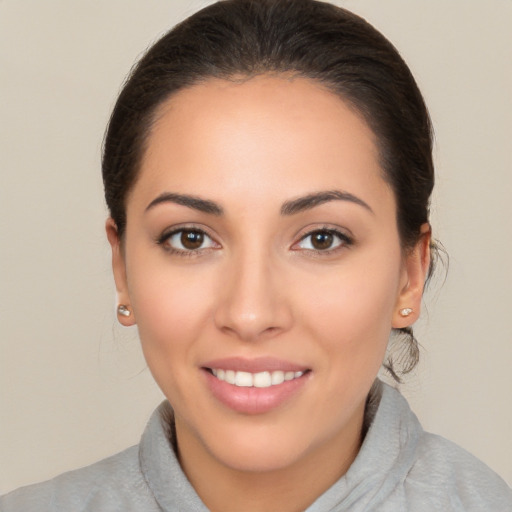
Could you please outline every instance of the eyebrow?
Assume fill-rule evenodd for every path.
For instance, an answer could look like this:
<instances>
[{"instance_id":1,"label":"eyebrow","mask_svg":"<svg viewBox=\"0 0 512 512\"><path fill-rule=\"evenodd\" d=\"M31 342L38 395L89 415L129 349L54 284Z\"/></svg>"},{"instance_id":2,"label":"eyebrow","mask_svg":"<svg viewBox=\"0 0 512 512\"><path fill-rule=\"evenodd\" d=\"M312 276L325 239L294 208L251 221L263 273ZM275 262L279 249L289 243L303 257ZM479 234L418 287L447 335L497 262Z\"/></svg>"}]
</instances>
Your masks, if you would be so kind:
<instances>
[{"instance_id":1,"label":"eyebrow","mask_svg":"<svg viewBox=\"0 0 512 512\"><path fill-rule=\"evenodd\" d=\"M366 202L350 193L336 190L332 190L328 191L323 191L306 195L293 200L287 201L281 206L281 215L291 215L310 209L327 202L336 201L348 201L360 205L372 213L374 213L371 207Z\"/></svg>"},{"instance_id":2,"label":"eyebrow","mask_svg":"<svg viewBox=\"0 0 512 512\"><path fill-rule=\"evenodd\" d=\"M374 213L371 207L361 199L349 193L335 190L314 193L303 196L293 200L286 201L281 208L281 214L286 216L293 215L331 201L348 201L360 205L372 213ZM185 194L171 193L166 192L155 198L145 209L146 212L159 204L169 202L191 208L209 214L218 216L223 215L224 212L221 206L210 200L203 199L195 196Z\"/></svg>"},{"instance_id":3,"label":"eyebrow","mask_svg":"<svg viewBox=\"0 0 512 512\"><path fill-rule=\"evenodd\" d=\"M168 202L180 205L206 213L218 216L223 215L223 208L216 203L210 200L202 199L196 196L174 193L166 193L161 194L149 203L145 210L146 212L159 204Z\"/></svg>"}]
</instances>

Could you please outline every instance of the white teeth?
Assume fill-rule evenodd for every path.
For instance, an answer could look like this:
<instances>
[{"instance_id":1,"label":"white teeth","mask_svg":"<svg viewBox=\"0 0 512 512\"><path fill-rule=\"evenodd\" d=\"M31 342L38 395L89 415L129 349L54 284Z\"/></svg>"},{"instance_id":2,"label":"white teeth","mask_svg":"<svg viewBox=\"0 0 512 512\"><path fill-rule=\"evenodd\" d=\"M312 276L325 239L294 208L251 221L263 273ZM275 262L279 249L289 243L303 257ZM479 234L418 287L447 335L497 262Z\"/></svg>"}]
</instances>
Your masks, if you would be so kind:
<instances>
[{"instance_id":1,"label":"white teeth","mask_svg":"<svg viewBox=\"0 0 512 512\"><path fill-rule=\"evenodd\" d=\"M253 379L253 383L254 387L263 388L271 386L272 384L271 376L269 372L262 372L254 374Z\"/></svg>"},{"instance_id":2,"label":"white teeth","mask_svg":"<svg viewBox=\"0 0 512 512\"><path fill-rule=\"evenodd\" d=\"M280 384L284 382L284 372L282 371L276 371L271 373L271 381L272 385L276 385Z\"/></svg>"},{"instance_id":3,"label":"white teeth","mask_svg":"<svg viewBox=\"0 0 512 512\"><path fill-rule=\"evenodd\" d=\"M281 384L285 381L289 381L300 377L305 373L302 371L290 371L286 372L280 371L275 371L271 372L267 371L260 372L253 374L249 372L218 369L211 369L214 376L221 380L240 387L251 387L264 388Z\"/></svg>"},{"instance_id":4,"label":"white teeth","mask_svg":"<svg viewBox=\"0 0 512 512\"><path fill-rule=\"evenodd\" d=\"M226 370L225 375L225 381L229 383L230 384L235 384L236 380L236 372L232 370Z\"/></svg>"},{"instance_id":5,"label":"white teeth","mask_svg":"<svg viewBox=\"0 0 512 512\"><path fill-rule=\"evenodd\" d=\"M240 372L236 372L235 381L235 385L241 387L252 387L253 385L253 376L251 373L247 372L239 371Z\"/></svg>"}]
</instances>

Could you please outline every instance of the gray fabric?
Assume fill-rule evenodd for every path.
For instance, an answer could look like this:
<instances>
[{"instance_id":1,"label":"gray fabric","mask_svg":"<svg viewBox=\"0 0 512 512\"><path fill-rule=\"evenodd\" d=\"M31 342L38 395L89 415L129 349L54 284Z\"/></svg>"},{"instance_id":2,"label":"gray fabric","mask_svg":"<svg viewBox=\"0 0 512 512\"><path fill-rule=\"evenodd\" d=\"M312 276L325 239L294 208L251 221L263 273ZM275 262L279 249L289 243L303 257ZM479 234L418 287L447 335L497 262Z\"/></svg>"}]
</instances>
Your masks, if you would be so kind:
<instances>
[{"instance_id":1,"label":"gray fabric","mask_svg":"<svg viewBox=\"0 0 512 512\"><path fill-rule=\"evenodd\" d=\"M384 384L380 384L373 389L367 415L368 431L359 454L347 473L308 508L307 512L392 512L475 511L512 512L512 491L500 477L471 455L447 440L424 432L405 400L397 391ZM87 467L61 475L50 481L22 488L0 498L0 512L159 512L164 511L195 512L207 510L181 470L169 440L169 418L172 414L169 404L165 401L153 414L139 444L114 456ZM373 418L371 402L379 405Z\"/></svg>"}]
</instances>

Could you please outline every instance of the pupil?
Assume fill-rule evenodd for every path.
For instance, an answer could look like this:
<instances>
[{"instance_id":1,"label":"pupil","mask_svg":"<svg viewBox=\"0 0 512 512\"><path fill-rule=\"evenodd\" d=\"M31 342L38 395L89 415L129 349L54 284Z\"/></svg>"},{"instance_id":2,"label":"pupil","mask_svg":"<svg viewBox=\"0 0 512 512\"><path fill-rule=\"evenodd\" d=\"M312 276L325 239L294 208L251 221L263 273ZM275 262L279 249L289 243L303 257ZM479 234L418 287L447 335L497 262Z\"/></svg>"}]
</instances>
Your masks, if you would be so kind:
<instances>
[{"instance_id":1,"label":"pupil","mask_svg":"<svg viewBox=\"0 0 512 512\"><path fill-rule=\"evenodd\" d=\"M314 234L312 238L312 245L317 249L326 249L330 248L333 242L333 236L331 233L323 232L319 232Z\"/></svg>"},{"instance_id":2,"label":"pupil","mask_svg":"<svg viewBox=\"0 0 512 512\"><path fill-rule=\"evenodd\" d=\"M181 242L184 247L191 250L199 248L203 244L204 236L202 233L195 231L183 231L181 238Z\"/></svg>"}]
</instances>

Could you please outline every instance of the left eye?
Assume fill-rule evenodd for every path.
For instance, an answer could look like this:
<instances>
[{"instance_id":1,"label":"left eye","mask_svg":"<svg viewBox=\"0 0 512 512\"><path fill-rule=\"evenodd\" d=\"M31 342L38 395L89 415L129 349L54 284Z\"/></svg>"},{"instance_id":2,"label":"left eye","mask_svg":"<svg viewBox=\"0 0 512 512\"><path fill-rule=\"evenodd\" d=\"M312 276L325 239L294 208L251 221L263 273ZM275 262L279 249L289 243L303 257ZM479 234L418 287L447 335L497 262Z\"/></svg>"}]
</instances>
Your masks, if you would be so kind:
<instances>
[{"instance_id":1,"label":"left eye","mask_svg":"<svg viewBox=\"0 0 512 512\"><path fill-rule=\"evenodd\" d=\"M318 230L310 233L301 239L297 245L301 249L320 251L326 251L334 249L344 244L348 245L351 241L344 235L331 230Z\"/></svg>"},{"instance_id":2,"label":"left eye","mask_svg":"<svg viewBox=\"0 0 512 512\"><path fill-rule=\"evenodd\" d=\"M215 247L216 245L212 239L207 234L200 230L192 229L182 229L173 233L166 237L163 243L172 249L185 252L190 251L195 251Z\"/></svg>"}]
</instances>

